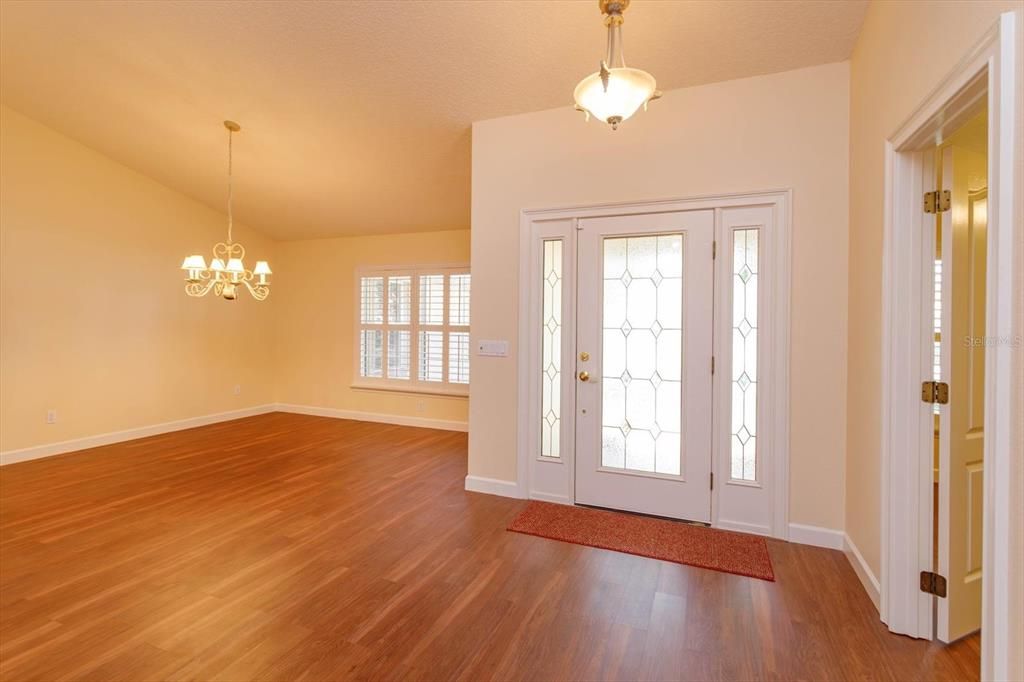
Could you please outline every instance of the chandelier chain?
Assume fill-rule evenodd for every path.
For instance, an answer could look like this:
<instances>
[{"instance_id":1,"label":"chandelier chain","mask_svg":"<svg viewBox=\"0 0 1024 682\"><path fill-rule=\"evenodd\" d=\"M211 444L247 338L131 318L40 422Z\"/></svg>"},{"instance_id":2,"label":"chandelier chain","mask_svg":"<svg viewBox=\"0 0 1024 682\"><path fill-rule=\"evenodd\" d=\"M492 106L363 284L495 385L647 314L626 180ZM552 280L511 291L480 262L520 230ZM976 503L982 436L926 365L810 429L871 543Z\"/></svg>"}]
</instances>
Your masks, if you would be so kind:
<instances>
[{"instance_id":1,"label":"chandelier chain","mask_svg":"<svg viewBox=\"0 0 1024 682\"><path fill-rule=\"evenodd\" d=\"M232 186L232 173L233 159L232 148L233 132L229 127L228 162L228 195L227 199L228 209L228 244L233 243L232 236L233 219L232 206L233 191Z\"/></svg>"}]
</instances>

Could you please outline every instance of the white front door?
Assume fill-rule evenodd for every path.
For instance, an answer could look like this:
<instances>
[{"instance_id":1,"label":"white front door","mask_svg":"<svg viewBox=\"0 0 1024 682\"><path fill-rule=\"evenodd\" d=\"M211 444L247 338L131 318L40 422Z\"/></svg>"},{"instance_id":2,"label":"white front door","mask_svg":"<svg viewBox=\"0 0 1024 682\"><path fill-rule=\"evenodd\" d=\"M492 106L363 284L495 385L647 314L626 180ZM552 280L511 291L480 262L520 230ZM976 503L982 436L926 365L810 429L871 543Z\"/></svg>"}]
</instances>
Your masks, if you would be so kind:
<instances>
[{"instance_id":1,"label":"white front door","mask_svg":"<svg viewBox=\"0 0 1024 682\"><path fill-rule=\"evenodd\" d=\"M577 284L575 500L579 503L704 522L711 519L710 479L712 454L712 352L714 292L714 210L704 210L578 220Z\"/></svg>"}]
</instances>

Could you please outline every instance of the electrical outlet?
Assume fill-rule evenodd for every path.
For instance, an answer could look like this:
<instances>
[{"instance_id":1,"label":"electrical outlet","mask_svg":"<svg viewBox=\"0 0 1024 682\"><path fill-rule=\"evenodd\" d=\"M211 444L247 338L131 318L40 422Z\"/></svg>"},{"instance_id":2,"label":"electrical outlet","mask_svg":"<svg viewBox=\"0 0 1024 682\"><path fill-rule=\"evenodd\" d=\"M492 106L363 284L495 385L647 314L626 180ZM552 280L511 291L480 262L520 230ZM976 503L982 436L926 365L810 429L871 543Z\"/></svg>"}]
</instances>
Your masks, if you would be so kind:
<instances>
[{"instance_id":1,"label":"electrical outlet","mask_svg":"<svg viewBox=\"0 0 1024 682\"><path fill-rule=\"evenodd\" d=\"M46 424L55 424L57 421L57 409L48 409L46 415Z\"/></svg>"},{"instance_id":2,"label":"electrical outlet","mask_svg":"<svg viewBox=\"0 0 1024 682\"><path fill-rule=\"evenodd\" d=\"M235 385L233 391L234 395L240 395L241 393L241 385Z\"/></svg>"},{"instance_id":3,"label":"electrical outlet","mask_svg":"<svg viewBox=\"0 0 1024 682\"><path fill-rule=\"evenodd\" d=\"M416 411L419 413L423 413L426 409L426 405L424 401L418 401L416 404Z\"/></svg>"}]
</instances>

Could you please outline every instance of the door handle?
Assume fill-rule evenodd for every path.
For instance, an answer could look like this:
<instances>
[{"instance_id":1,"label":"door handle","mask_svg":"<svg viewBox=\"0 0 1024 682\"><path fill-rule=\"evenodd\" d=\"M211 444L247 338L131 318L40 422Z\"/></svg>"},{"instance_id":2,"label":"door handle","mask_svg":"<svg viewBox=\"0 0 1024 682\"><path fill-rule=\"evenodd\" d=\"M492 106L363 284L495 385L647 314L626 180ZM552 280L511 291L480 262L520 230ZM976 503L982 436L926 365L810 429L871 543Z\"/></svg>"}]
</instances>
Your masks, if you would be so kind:
<instances>
[{"instance_id":1,"label":"door handle","mask_svg":"<svg viewBox=\"0 0 1024 682\"><path fill-rule=\"evenodd\" d=\"M589 381L590 377L589 373L586 371L581 371L578 376L580 381L585 382Z\"/></svg>"}]
</instances>

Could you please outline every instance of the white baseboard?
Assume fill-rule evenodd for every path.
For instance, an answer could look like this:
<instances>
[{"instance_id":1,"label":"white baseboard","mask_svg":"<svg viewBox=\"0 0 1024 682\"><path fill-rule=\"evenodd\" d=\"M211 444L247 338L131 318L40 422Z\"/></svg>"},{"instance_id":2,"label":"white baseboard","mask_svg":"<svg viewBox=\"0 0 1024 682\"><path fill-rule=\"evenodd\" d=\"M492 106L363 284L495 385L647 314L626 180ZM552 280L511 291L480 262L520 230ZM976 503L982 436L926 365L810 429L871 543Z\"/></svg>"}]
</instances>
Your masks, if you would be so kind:
<instances>
[{"instance_id":1,"label":"white baseboard","mask_svg":"<svg viewBox=\"0 0 1024 682\"><path fill-rule=\"evenodd\" d=\"M843 550L845 533L841 531L827 528L794 523L789 523L789 540L790 542L837 550Z\"/></svg>"},{"instance_id":2,"label":"white baseboard","mask_svg":"<svg viewBox=\"0 0 1024 682\"><path fill-rule=\"evenodd\" d=\"M545 493L536 491L532 491L529 496L530 499L564 505L572 505L573 503L568 496Z\"/></svg>"},{"instance_id":3,"label":"white baseboard","mask_svg":"<svg viewBox=\"0 0 1024 682\"><path fill-rule=\"evenodd\" d=\"M465 488L467 491L476 492L512 498L522 498L517 482L469 475L467 475L465 481Z\"/></svg>"},{"instance_id":4,"label":"white baseboard","mask_svg":"<svg viewBox=\"0 0 1024 682\"><path fill-rule=\"evenodd\" d=\"M166 433L272 412L276 409L274 404L263 405L151 425L31 447L0 452L0 466L47 457L136 439Z\"/></svg>"},{"instance_id":5,"label":"white baseboard","mask_svg":"<svg viewBox=\"0 0 1024 682\"><path fill-rule=\"evenodd\" d=\"M742 522L719 519L712 525L715 528L743 533L759 535L771 537L771 530L768 526L764 526Z\"/></svg>"},{"instance_id":6,"label":"white baseboard","mask_svg":"<svg viewBox=\"0 0 1024 682\"><path fill-rule=\"evenodd\" d=\"M300 414L353 420L451 431L468 432L468 423L463 421L442 420L420 417L403 416L369 412L352 411L332 408L280 403L274 406L277 411Z\"/></svg>"},{"instance_id":7,"label":"white baseboard","mask_svg":"<svg viewBox=\"0 0 1024 682\"><path fill-rule=\"evenodd\" d=\"M880 610L880 584L878 579L871 570L857 547L848 534L844 534L844 551L853 568L864 588L868 594L876 609Z\"/></svg>"}]
</instances>

